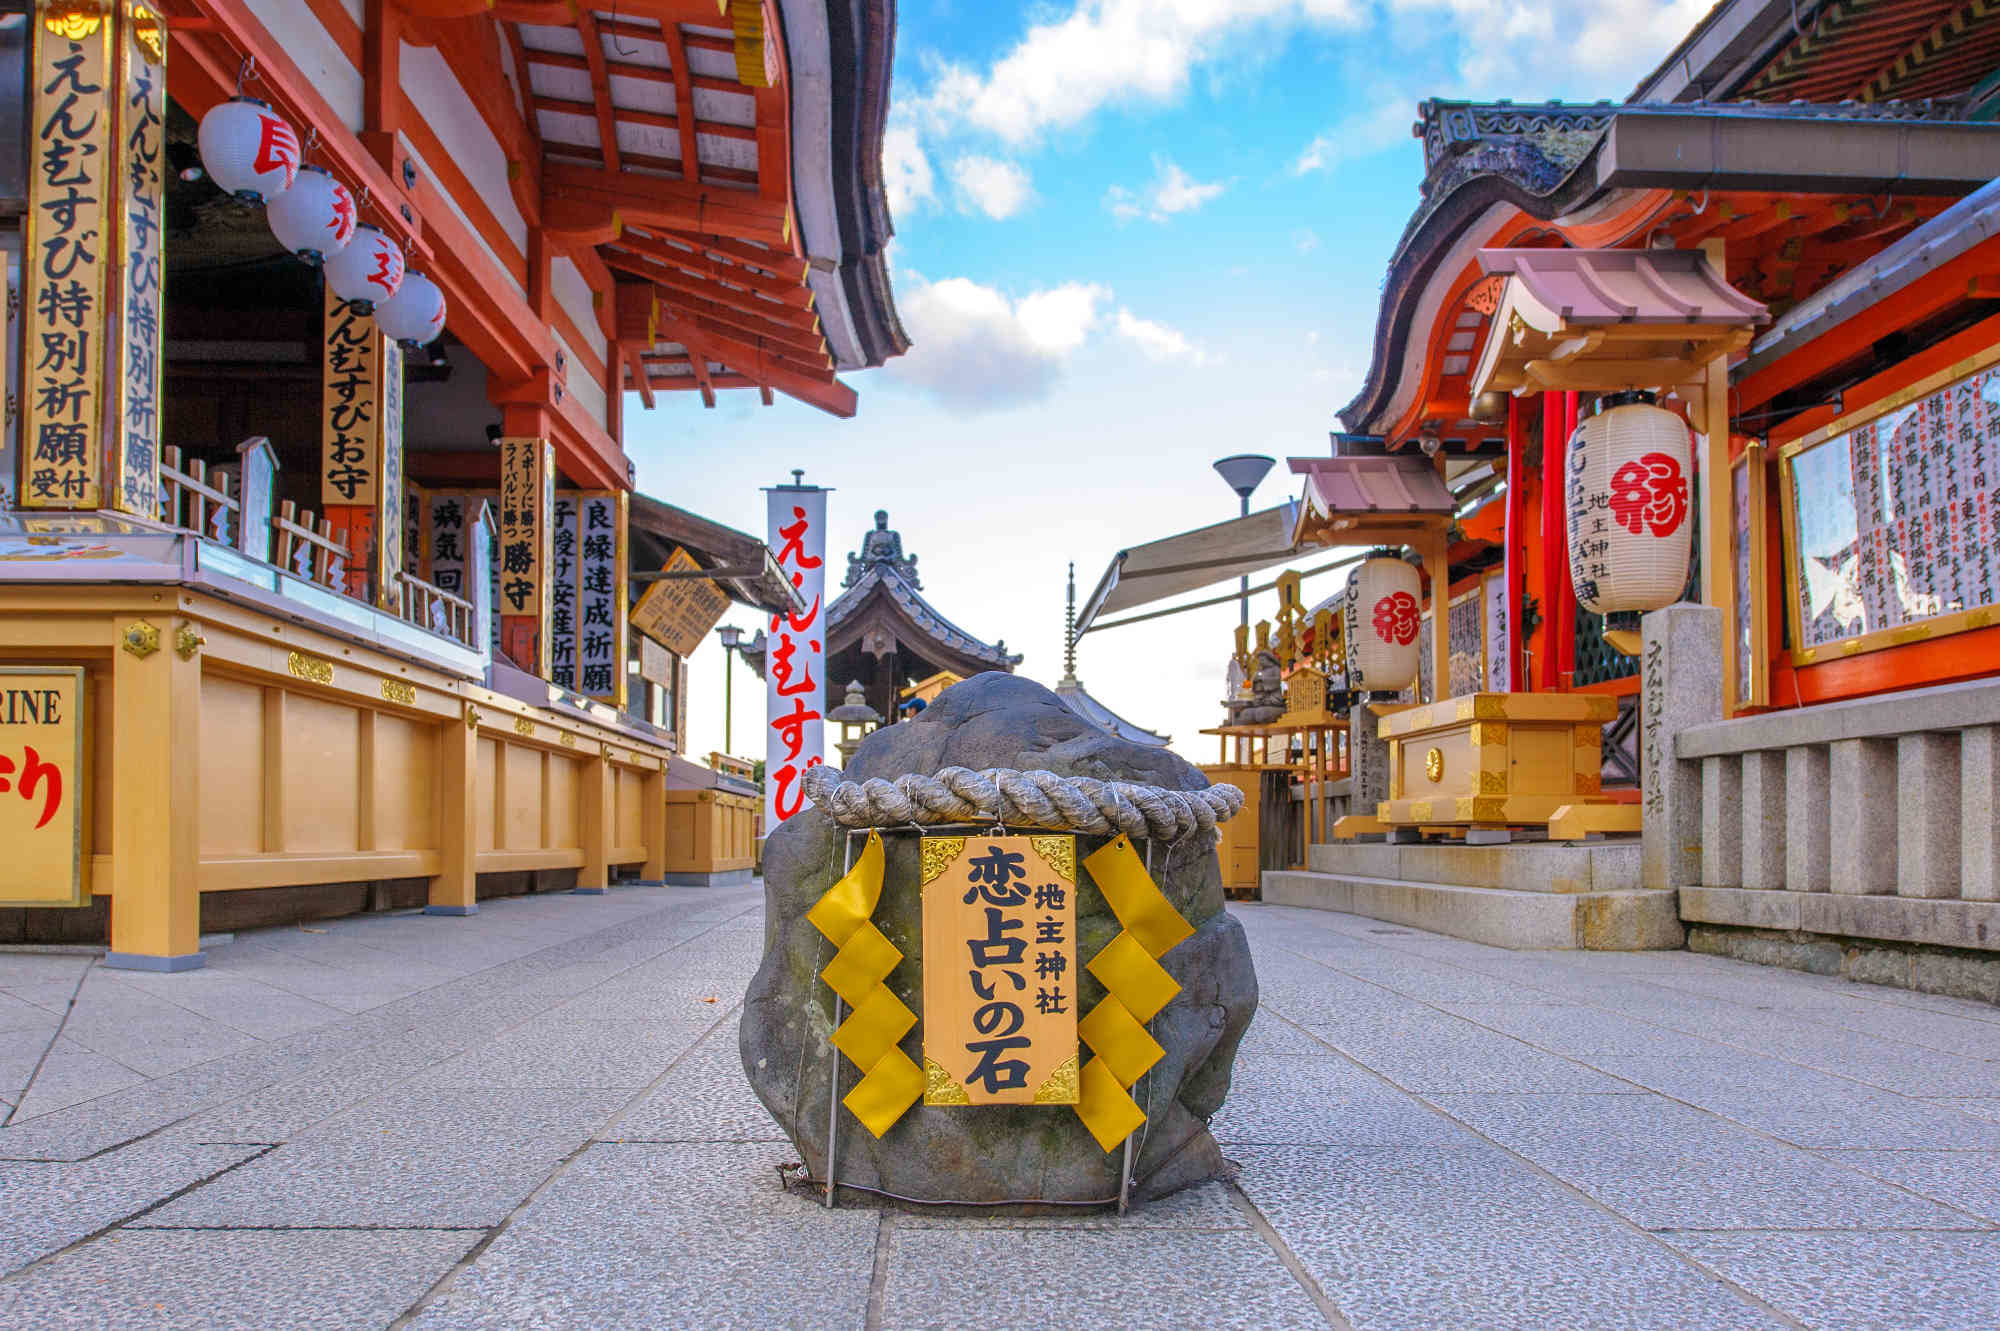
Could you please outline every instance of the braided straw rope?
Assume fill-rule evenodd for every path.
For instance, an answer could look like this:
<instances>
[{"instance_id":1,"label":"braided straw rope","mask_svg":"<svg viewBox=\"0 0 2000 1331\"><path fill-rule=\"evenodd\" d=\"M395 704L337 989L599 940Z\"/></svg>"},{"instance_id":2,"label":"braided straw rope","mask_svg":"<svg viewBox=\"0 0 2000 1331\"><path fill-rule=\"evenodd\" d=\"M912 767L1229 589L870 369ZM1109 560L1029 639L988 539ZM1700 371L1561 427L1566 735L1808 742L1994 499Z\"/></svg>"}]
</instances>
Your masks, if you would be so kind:
<instances>
[{"instance_id":1,"label":"braided straw rope","mask_svg":"<svg viewBox=\"0 0 2000 1331\"><path fill-rule=\"evenodd\" d=\"M943 768L934 775L906 774L890 780L845 781L838 770L822 765L807 770L802 786L808 800L843 826L859 828L980 822L1100 835L1122 834L1178 841L1197 831L1213 840L1218 823L1239 813L1245 800L1241 790L1223 783L1195 791L1177 791L1148 785L1062 776L1043 770Z\"/></svg>"}]
</instances>

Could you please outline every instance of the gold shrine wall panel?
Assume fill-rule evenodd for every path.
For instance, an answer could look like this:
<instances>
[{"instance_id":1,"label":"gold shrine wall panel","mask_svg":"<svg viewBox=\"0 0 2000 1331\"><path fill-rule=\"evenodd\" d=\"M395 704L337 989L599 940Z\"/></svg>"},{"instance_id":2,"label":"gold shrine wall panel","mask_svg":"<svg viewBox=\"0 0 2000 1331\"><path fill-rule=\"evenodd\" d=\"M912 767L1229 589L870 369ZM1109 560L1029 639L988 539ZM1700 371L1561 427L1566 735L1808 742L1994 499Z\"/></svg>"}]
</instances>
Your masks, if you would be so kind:
<instances>
[{"instance_id":1,"label":"gold shrine wall panel","mask_svg":"<svg viewBox=\"0 0 2000 1331\"><path fill-rule=\"evenodd\" d=\"M119 942L120 916L149 914L143 902L128 912L114 863L123 797L134 777L171 761L175 773L166 821L190 829L183 871L198 893L445 877L453 859L450 812L465 798L471 876L542 869L578 869L585 877L623 864L659 872L666 854L665 749L579 715L536 708L436 670L186 588L0 586L0 665L82 667L87 712L82 855L94 894L113 897L113 949L175 955L193 948ZM179 754L165 750L181 723L149 707L138 716L123 690L170 680L169 697L194 715ZM126 878L138 892L168 891L176 849L146 842L159 867ZM469 783L454 777L452 751L474 746Z\"/></svg>"}]
</instances>

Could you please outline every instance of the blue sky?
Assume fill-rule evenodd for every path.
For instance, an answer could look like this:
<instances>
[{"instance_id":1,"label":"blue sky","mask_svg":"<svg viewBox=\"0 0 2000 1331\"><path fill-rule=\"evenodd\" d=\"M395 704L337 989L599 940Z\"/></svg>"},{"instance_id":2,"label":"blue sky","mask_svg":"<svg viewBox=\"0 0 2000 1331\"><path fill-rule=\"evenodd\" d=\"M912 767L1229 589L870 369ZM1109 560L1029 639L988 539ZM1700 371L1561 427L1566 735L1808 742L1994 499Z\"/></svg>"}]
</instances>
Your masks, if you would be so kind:
<instances>
[{"instance_id":1,"label":"blue sky","mask_svg":"<svg viewBox=\"0 0 2000 1331\"><path fill-rule=\"evenodd\" d=\"M1060 674L1063 568L1074 559L1083 596L1118 549L1231 515L1236 501L1208 465L1226 453L1325 454L1328 430L1366 371L1382 273L1418 198L1423 159L1410 130L1423 97L1621 99L1707 8L1697 0L1076 0L1016 7L965 0L902 0L885 167L897 233L891 257L897 303L915 346L888 367L847 376L861 396L857 418L841 422L781 397L771 409L740 393L708 412L688 395L669 395L653 413L628 409L628 442L644 491L761 534L763 487L799 468L827 487L834 554L856 548L875 508L886 508L920 563L932 603L970 632L1026 653L1020 672L1052 685ZM1223 665L1236 615L1228 606L1084 638L1079 673L1096 696L1137 722L1174 733L1178 752L1210 762ZM694 658L690 751L722 745L720 648ZM744 674L736 691L735 748L757 755L762 693ZM1261 507L1296 492L1281 465L1255 497ZM1305 585L1309 602L1336 590L1325 580ZM1252 602L1253 620L1275 608L1269 594Z\"/></svg>"}]
</instances>

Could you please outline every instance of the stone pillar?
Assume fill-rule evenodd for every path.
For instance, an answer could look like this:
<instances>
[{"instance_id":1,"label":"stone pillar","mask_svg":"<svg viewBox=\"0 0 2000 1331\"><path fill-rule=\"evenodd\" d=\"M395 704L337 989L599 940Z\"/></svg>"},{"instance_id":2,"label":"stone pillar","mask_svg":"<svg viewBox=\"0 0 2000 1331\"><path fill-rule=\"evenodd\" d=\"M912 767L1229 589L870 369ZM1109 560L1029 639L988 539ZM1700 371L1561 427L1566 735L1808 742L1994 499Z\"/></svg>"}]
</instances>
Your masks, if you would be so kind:
<instances>
[{"instance_id":1,"label":"stone pillar","mask_svg":"<svg viewBox=\"0 0 2000 1331\"><path fill-rule=\"evenodd\" d=\"M1887 894L1896 891L1897 865L1897 761L1895 740L1871 739L1841 739L1830 744L1830 807L1834 812L1830 828L1830 879L1832 892L1847 894Z\"/></svg>"},{"instance_id":2,"label":"stone pillar","mask_svg":"<svg viewBox=\"0 0 2000 1331\"><path fill-rule=\"evenodd\" d=\"M1785 839L1784 887L1791 891L1821 892L1830 891L1830 784L1828 751L1824 745L1805 745L1787 749L1784 754L1787 797L1784 808L1787 823Z\"/></svg>"},{"instance_id":3,"label":"stone pillar","mask_svg":"<svg viewBox=\"0 0 2000 1331\"><path fill-rule=\"evenodd\" d=\"M1714 607L1678 603L1642 617L1641 741L1643 806L1642 877L1644 887L1658 889L1695 885L1701 881L1701 778L1698 764L1680 762L1674 751L1675 738L1683 729L1721 719L1721 615Z\"/></svg>"},{"instance_id":4,"label":"stone pillar","mask_svg":"<svg viewBox=\"0 0 2000 1331\"><path fill-rule=\"evenodd\" d=\"M1379 719L1365 701L1358 701L1350 709L1349 749L1351 778L1350 793L1350 812L1369 817L1376 816L1378 805L1390 799L1389 762L1388 744L1378 734Z\"/></svg>"},{"instance_id":5,"label":"stone pillar","mask_svg":"<svg viewBox=\"0 0 2000 1331\"><path fill-rule=\"evenodd\" d=\"M1743 754L1741 769L1742 819L1740 832L1742 848L1741 887L1777 891L1785 887L1787 820L1787 754L1780 750L1767 750Z\"/></svg>"},{"instance_id":6,"label":"stone pillar","mask_svg":"<svg viewBox=\"0 0 2000 1331\"><path fill-rule=\"evenodd\" d=\"M1960 840L1960 737L1953 732L1923 731L1897 738L1897 892L1905 897L1954 898L1959 895L1961 867Z\"/></svg>"},{"instance_id":7,"label":"stone pillar","mask_svg":"<svg viewBox=\"0 0 2000 1331\"><path fill-rule=\"evenodd\" d=\"M1742 886L1743 853L1743 784L1738 756L1710 756L1699 763L1701 798L1700 829L1701 886L1727 888Z\"/></svg>"},{"instance_id":8,"label":"stone pillar","mask_svg":"<svg viewBox=\"0 0 2000 1331\"><path fill-rule=\"evenodd\" d=\"M1965 729L1961 737L1960 821L1962 832L1961 873L1961 896L1968 900L2000 900L2000 822L1995 821L2000 805L2000 727L1982 726Z\"/></svg>"}]
</instances>

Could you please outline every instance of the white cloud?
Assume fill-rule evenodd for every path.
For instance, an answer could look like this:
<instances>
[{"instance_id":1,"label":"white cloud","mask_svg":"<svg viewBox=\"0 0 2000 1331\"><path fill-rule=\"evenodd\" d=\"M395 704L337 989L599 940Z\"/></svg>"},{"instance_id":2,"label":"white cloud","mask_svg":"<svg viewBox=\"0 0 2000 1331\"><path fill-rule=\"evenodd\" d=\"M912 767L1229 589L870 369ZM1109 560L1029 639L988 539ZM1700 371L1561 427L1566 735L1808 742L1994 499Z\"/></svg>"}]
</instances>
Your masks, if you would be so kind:
<instances>
[{"instance_id":1,"label":"white cloud","mask_svg":"<svg viewBox=\"0 0 2000 1331\"><path fill-rule=\"evenodd\" d=\"M907 216L934 198L933 169L920 143L915 127L907 125L891 125L885 130L883 140L883 167L886 195L892 216Z\"/></svg>"},{"instance_id":2,"label":"white cloud","mask_svg":"<svg viewBox=\"0 0 2000 1331\"><path fill-rule=\"evenodd\" d=\"M1170 102L1183 91L1193 66L1220 57L1227 41L1259 22L1286 21L1345 28L1358 26L1361 16L1355 0L1078 0L1069 14L1037 24L984 75L957 63L938 64L930 91L918 100L923 112L944 126L968 125L1017 145L1033 142L1046 130L1076 124L1105 104L1122 101Z\"/></svg>"},{"instance_id":3,"label":"white cloud","mask_svg":"<svg viewBox=\"0 0 2000 1331\"><path fill-rule=\"evenodd\" d=\"M1435 27L1441 15L1458 37L1459 75L1473 95L1486 95L1529 76L1547 85L1551 73L1573 83L1583 74L1590 85L1619 95L1660 60L1712 7L1708 0L1493 0L1385 0L1390 15L1413 17L1423 28ZM1563 69L1549 70L1544 56L1555 48L1564 52Z\"/></svg>"},{"instance_id":4,"label":"white cloud","mask_svg":"<svg viewBox=\"0 0 2000 1331\"><path fill-rule=\"evenodd\" d=\"M1292 163L1293 175L1302 176L1318 170L1333 168L1343 162L1366 157L1409 139L1418 99L1398 91L1385 89L1366 99L1371 109L1345 118L1313 139Z\"/></svg>"},{"instance_id":5,"label":"white cloud","mask_svg":"<svg viewBox=\"0 0 2000 1331\"><path fill-rule=\"evenodd\" d=\"M959 207L964 211L978 210L995 219L1004 219L1021 211L1033 198L1033 189L1027 172L1015 163L969 153L953 160L948 172L958 192Z\"/></svg>"},{"instance_id":6,"label":"white cloud","mask_svg":"<svg viewBox=\"0 0 2000 1331\"><path fill-rule=\"evenodd\" d=\"M1223 182L1198 182L1172 160L1156 159L1156 179L1140 193L1115 184L1107 190L1104 201L1106 208L1120 221L1130 221L1143 215L1156 222L1164 222L1172 215L1195 210L1223 193L1226 187Z\"/></svg>"},{"instance_id":7,"label":"white cloud","mask_svg":"<svg viewBox=\"0 0 2000 1331\"><path fill-rule=\"evenodd\" d=\"M1301 228L1293 233L1293 240L1297 252L1301 254L1309 254L1318 248L1320 244L1320 239L1316 232L1309 228Z\"/></svg>"},{"instance_id":8,"label":"white cloud","mask_svg":"<svg viewBox=\"0 0 2000 1331\"><path fill-rule=\"evenodd\" d=\"M1099 305L1110 300L1110 290L1094 284L1068 283L1011 301L1002 291L961 278L951 278L929 283L911 279L898 293L899 312L912 337L911 351L891 363L884 373L922 388L948 405L976 410L1000 409L1045 398L1062 374L1066 359L1080 348L1100 322Z\"/></svg>"},{"instance_id":9,"label":"white cloud","mask_svg":"<svg viewBox=\"0 0 2000 1331\"><path fill-rule=\"evenodd\" d=\"M1134 345L1150 360L1157 362L1181 362L1201 366L1208 361L1208 356L1179 331L1165 324L1138 318L1122 307L1116 315L1115 328L1118 335Z\"/></svg>"}]
</instances>

